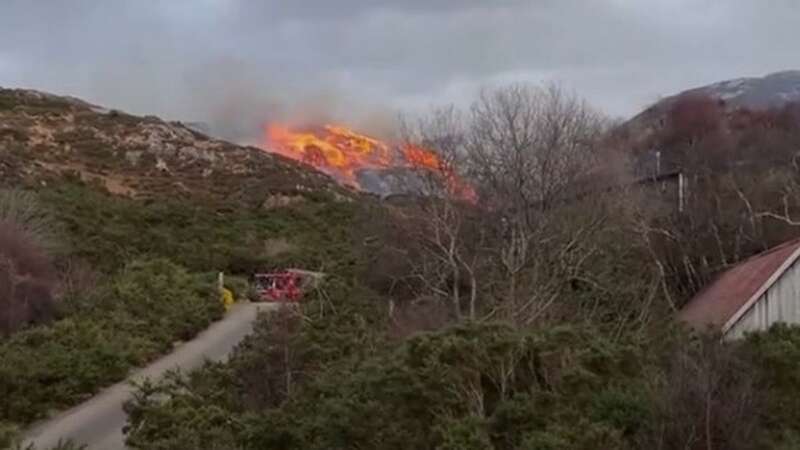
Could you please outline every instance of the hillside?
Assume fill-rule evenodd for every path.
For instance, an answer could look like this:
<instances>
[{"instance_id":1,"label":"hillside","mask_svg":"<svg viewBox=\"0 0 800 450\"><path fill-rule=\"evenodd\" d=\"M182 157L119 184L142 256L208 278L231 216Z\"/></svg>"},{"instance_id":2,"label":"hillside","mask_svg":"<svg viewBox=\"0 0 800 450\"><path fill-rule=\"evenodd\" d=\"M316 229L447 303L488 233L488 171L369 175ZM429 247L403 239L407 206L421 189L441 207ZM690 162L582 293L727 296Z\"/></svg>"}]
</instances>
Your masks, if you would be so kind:
<instances>
[{"instance_id":1,"label":"hillside","mask_svg":"<svg viewBox=\"0 0 800 450\"><path fill-rule=\"evenodd\" d=\"M139 117L93 105L77 99L28 90L0 89L0 184L44 185L66 174L72 174L84 181L97 183L112 193L132 198L143 198L161 195L202 198L213 200L256 202L264 200L268 194L291 195L298 192L327 192L339 195L351 195L328 177L291 160L251 147L243 147L211 138L181 123L167 122L153 116Z\"/></svg>"},{"instance_id":2,"label":"hillside","mask_svg":"<svg viewBox=\"0 0 800 450\"><path fill-rule=\"evenodd\" d=\"M762 77L752 77L738 78L719 82L697 88L693 88L676 95L678 96L688 94L701 94L720 99L726 102L731 108L765 109L778 108L788 103L800 101L800 70L788 70L769 74Z\"/></svg>"},{"instance_id":3,"label":"hillside","mask_svg":"<svg viewBox=\"0 0 800 450\"><path fill-rule=\"evenodd\" d=\"M726 111L731 112L738 110L763 111L770 110L779 110L786 106L800 101L800 71L794 70L773 73L762 77L752 77L731 79L685 90L663 98L626 122L623 127L637 134L647 133L660 129L663 125L666 117L679 99L704 97L719 101Z\"/></svg>"},{"instance_id":4,"label":"hillside","mask_svg":"<svg viewBox=\"0 0 800 450\"><path fill-rule=\"evenodd\" d=\"M261 150L212 139L177 123L169 123L155 117L138 117L92 105L77 99L25 90L0 90L0 399L0 448L5 448L18 429L82 401L193 336L225 313L214 282L217 271L226 272L229 290L242 302L249 296L247 277L256 271L293 266L328 270L347 278L353 276L359 248L352 242L364 230L356 226L360 212L372 203L347 189L312 168Z\"/></svg>"},{"instance_id":5,"label":"hillside","mask_svg":"<svg viewBox=\"0 0 800 450\"><path fill-rule=\"evenodd\" d=\"M342 188L309 168L255 149L214 140L177 124L105 110L78 100L27 91L2 91L0 224L0 266L0 448L11 446L20 429L79 403L192 338L226 313L214 282L217 272L226 272L227 288L242 302L251 294L248 277L255 272L296 266L326 273L325 281L294 307L261 318L228 360L138 385L126 406L126 444L137 449L378 449L483 450L708 449L753 450L797 447L800 425L796 404L783 400L797 398L800 328L779 327L728 346L715 334L692 333L673 321L674 313L706 277L751 249L771 240L741 225L742 211L726 203L720 209L732 213L709 216L710 203L693 200L682 214L653 214L651 192L600 189L575 201L563 201L562 193L579 185L602 135L597 118L580 100L545 89L512 87L482 99L486 118L534 103L569 120L553 122L546 113L527 123L504 121L501 136L556 135L551 154L563 169L556 178L543 177L543 165L516 157L539 158L527 151L504 159L516 139L488 139L485 147L501 157L471 181L481 190L476 202L465 202L459 191L449 188L444 196L409 196L381 203ZM488 136L497 120L457 123L475 136ZM725 185L712 200L738 200ZM774 193L770 190L750 203L761 208ZM700 228L719 231L713 236L701 234Z\"/></svg>"}]
</instances>

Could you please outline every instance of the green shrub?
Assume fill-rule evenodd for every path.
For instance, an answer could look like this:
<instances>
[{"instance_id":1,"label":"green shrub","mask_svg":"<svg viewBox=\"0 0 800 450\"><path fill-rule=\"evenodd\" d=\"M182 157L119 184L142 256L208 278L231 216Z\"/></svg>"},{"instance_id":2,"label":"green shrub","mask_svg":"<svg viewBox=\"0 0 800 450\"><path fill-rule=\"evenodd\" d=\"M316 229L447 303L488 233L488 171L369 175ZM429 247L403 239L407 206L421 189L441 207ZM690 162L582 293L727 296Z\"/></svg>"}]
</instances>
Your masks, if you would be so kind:
<instances>
[{"instance_id":1,"label":"green shrub","mask_svg":"<svg viewBox=\"0 0 800 450\"><path fill-rule=\"evenodd\" d=\"M167 198L145 202L104 193L75 181L65 181L52 188L43 189L40 194L41 201L51 207L64 227L70 255L88 262L101 271L111 273L121 269L127 261L138 258L166 258L194 272L222 271L229 275L249 276L255 271L272 269L289 265L333 271L343 276L350 276L355 272L356 248L352 242L354 231L352 227L354 212L359 206L353 204L324 201L304 201L294 208L269 210L254 206L238 205L231 211L221 213L218 205L194 199L180 200ZM266 243L281 239L294 243L289 250L276 255Z\"/></svg>"},{"instance_id":2,"label":"green shrub","mask_svg":"<svg viewBox=\"0 0 800 450\"><path fill-rule=\"evenodd\" d=\"M242 300L249 298L249 293L251 288L250 283L246 277L238 276L225 276L224 281L225 287L229 289L233 293L234 297L237 301Z\"/></svg>"},{"instance_id":3,"label":"green shrub","mask_svg":"<svg viewBox=\"0 0 800 450\"><path fill-rule=\"evenodd\" d=\"M307 322L294 338L282 339L274 324L245 340L229 362L230 373L217 366L209 372L142 390L131 407L132 441L155 445L176 441L176 436L202 434L204 429L194 428L218 415L230 418L228 423L239 424L218 433L246 448L325 449L336 448L429 449L481 448L541 448L564 449L621 448L625 436L633 433L641 406L637 398L614 390L597 397L605 385L628 384L644 370L633 371L622 362L630 348L625 343L615 344L597 335L570 328L522 331L495 324L459 326L440 333L417 335L394 350L359 332L353 309L346 312L329 310L324 319L311 311L312 317L343 326L348 319L351 327L335 328ZM280 401L249 401L269 391L274 397L279 365L287 355L302 362L283 368L282 377L294 374L292 394ZM216 391L208 386L200 388L196 382L222 370L225 374ZM204 392L216 392L216 400L203 401ZM190 422L184 417L190 410L198 413ZM166 421L167 425L157 426L153 421ZM227 390L233 397L218 393Z\"/></svg>"},{"instance_id":4,"label":"green shrub","mask_svg":"<svg viewBox=\"0 0 800 450\"><path fill-rule=\"evenodd\" d=\"M800 326L789 326L782 324L774 325L768 332L753 334L748 337L747 345L756 359L755 365L761 368L766 395L767 405L766 409L769 413L766 418L768 428L771 435L779 438L778 442L782 445L789 445L785 442L800 442L800 382Z\"/></svg>"},{"instance_id":5,"label":"green shrub","mask_svg":"<svg viewBox=\"0 0 800 450\"><path fill-rule=\"evenodd\" d=\"M16 446L20 441L19 429L15 426L7 423L0 422L0 450L10 449Z\"/></svg>"},{"instance_id":6,"label":"green shrub","mask_svg":"<svg viewBox=\"0 0 800 450\"><path fill-rule=\"evenodd\" d=\"M150 260L133 262L102 286L88 299L75 306L71 315L49 327L38 327L19 332L0 344L0 420L28 423L43 417L51 410L70 406L86 399L102 387L123 379L131 368L142 364L171 349L173 341L187 339L221 316L223 309L212 285L199 283L184 269L165 260Z\"/></svg>"}]
</instances>

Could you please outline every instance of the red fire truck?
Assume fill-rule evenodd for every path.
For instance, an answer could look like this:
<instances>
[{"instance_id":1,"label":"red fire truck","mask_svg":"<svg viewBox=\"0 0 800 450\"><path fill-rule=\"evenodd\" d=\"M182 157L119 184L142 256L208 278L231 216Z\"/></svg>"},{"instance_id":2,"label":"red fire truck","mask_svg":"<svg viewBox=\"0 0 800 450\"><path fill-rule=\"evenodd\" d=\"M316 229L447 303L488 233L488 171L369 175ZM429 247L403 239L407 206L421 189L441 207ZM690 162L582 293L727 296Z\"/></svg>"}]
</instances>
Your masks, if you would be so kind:
<instances>
[{"instance_id":1,"label":"red fire truck","mask_svg":"<svg viewBox=\"0 0 800 450\"><path fill-rule=\"evenodd\" d=\"M255 287L256 301L269 302L295 302L299 301L307 290L316 286L323 276L322 273L309 271L298 269L286 269L281 271L268 273L255 273L253 282Z\"/></svg>"}]
</instances>

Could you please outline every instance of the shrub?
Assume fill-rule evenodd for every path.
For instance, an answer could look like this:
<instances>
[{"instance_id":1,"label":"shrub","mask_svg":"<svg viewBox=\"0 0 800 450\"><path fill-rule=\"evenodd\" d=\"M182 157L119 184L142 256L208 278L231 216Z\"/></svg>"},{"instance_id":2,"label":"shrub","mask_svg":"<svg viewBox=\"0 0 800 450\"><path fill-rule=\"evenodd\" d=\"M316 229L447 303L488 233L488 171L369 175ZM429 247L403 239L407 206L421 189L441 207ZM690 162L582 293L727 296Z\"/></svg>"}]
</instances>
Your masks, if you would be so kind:
<instances>
[{"instance_id":1,"label":"shrub","mask_svg":"<svg viewBox=\"0 0 800 450\"><path fill-rule=\"evenodd\" d=\"M219 434L246 448L324 449L335 448L442 448L544 448L565 449L622 448L623 437L638 425L636 415L642 408L639 397L610 391L598 401L594 395L606 386L627 385L641 373L641 368L630 370L628 359L632 355L626 343L613 344L596 335L569 328L523 332L498 324L456 326L440 333L415 335L397 348L383 347L355 333L331 343L334 330L328 330L328 340L320 339L321 325L283 319L279 324L261 328L244 342L228 364L229 372L217 366L183 378L182 382L169 381L142 391L131 405L131 442L146 442L154 447L205 432L197 426L219 416L232 418ZM318 348L327 344L342 351L349 346L352 352L320 364L328 353ZM196 381L221 372L225 374L216 390ZM339 322L349 315L331 311L324 321ZM204 392L214 392L215 399L204 402ZM198 412L195 418L187 422L188 411ZM220 389L235 396L219 394Z\"/></svg>"},{"instance_id":2,"label":"shrub","mask_svg":"<svg viewBox=\"0 0 800 450\"><path fill-rule=\"evenodd\" d=\"M48 249L55 247L57 243L57 233L58 227L57 222L49 210L42 205L37 195L28 191L0 189L0 222L15 225L25 232L30 240L39 246Z\"/></svg>"},{"instance_id":3,"label":"shrub","mask_svg":"<svg viewBox=\"0 0 800 450\"><path fill-rule=\"evenodd\" d=\"M70 316L47 327L36 327L16 333L0 344L0 419L25 423L41 418L50 410L70 406L83 400L104 386L123 379L131 368L142 364L171 349L174 341L190 338L224 313L214 284L200 283L184 269L164 260L158 259L132 262L119 274L113 277L87 298L71 299Z\"/></svg>"},{"instance_id":4,"label":"shrub","mask_svg":"<svg viewBox=\"0 0 800 450\"><path fill-rule=\"evenodd\" d=\"M8 222L0 222L0 334L8 334L27 324L46 322L52 318L54 303L52 290L55 283L54 272L48 257L32 240L29 234L18 225Z\"/></svg>"},{"instance_id":5,"label":"shrub","mask_svg":"<svg viewBox=\"0 0 800 450\"><path fill-rule=\"evenodd\" d=\"M10 449L16 446L20 443L19 429L15 426L0 421L0 450L6 449Z\"/></svg>"}]
</instances>

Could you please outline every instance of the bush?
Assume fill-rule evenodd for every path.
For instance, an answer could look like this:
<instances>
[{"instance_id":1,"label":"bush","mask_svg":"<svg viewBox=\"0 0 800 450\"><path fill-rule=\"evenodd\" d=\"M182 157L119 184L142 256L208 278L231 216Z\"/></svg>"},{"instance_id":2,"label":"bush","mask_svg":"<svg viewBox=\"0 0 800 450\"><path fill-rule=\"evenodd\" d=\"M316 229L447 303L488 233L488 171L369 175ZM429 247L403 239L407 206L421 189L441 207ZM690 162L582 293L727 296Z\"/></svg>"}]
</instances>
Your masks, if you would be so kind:
<instances>
[{"instance_id":1,"label":"bush","mask_svg":"<svg viewBox=\"0 0 800 450\"><path fill-rule=\"evenodd\" d=\"M315 293L299 312L289 309L262 318L226 364L216 364L142 388L129 406L130 442L144 448L179 449L184 441L198 448L271 448L312 450L336 448L427 449L473 448L507 450L519 448L565 450L664 448L706 448L705 425L710 426L714 448L793 449L800 435L796 400L800 376L800 327L778 327L740 343L722 343L714 337L692 337L670 327L650 337L610 336L586 325L523 329L493 323L457 325L434 333L418 333L399 341L380 335L387 330L386 312L369 292L333 277L326 285L327 293ZM707 422L706 407L711 407L711 422Z\"/></svg>"},{"instance_id":2,"label":"bush","mask_svg":"<svg viewBox=\"0 0 800 450\"><path fill-rule=\"evenodd\" d=\"M14 190L0 190L0 334L8 334L30 323L48 322L52 317L54 308L53 290L55 283L55 273L46 249L55 247L55 222L45 208L41 207L36 196L29 192Z\"/></svg>"},{"instance_id":3,"label":"bush","mask_svg":"<svg viewBox=\"0 0 800 450\"><path fill-rule=\"evenodd\" d=\"M22 228L16 224L8 222L0 222L0 334L8 334L30 323L48 322L52 317L54 305L52 289L55 283L54 272L48 257L32 240L31 236Z\"/></svg>"},{"instance_id":4,"label":"bush","mask_svg":"<svg viewBox=\"0 0 800 450\"><path fill-rule=\"evenodd\" d=\"M35 193L27 191L0 189L0 222L17 226L37 245L46 249L57 247L58 224L51 212L41 203L39 198Z\"/></svg>"},{"instance_id":5,"label":"bush","mask_svg":"<svg viewBox=\"0 0 800 450\"><path fill-rule=\"evenodd\" d=\"M143 202L100 192L76 182L64 182L40 192L42 202L52 207L57 218L66 230L65 237L70 256L85 261L101 272L112 273L122 268L126 262L135 259L167 258L193 272L223 271L227 275L249 276L255 271L283 267L291 265L316 269L322 266L343 276L351 275L356 257L353 243L352 217L357 205L322 201L306 201L291 209L265 210L259 207L238 206L234 212L221 213L217 205L196 200L160 199L156 202ZM276 253L274 242L297 243L283 247Z\"/></svg>"},{"instance_id":6,"label":"bush","mask_svg":"<svg viewBox=\"0 0 800 450\"><path fill-rule=\"evenodd\" d=\"M249 295L250 289L250 283L246 277L236 276L225 276L224 281L225 287L231 291L234 297L237 301L240 300L247 299Z\"/></svg>"},{"instance_id":7,"label":"bush","mask_svg":"<svg viewBox=\"0 0 800 450\"><path fill-rule=\"evenodd\" d=\"M354 352L318 365L327 353L318 349L326 343L315 338L322 329L305 324L297 333L277 334L275 326L257 332L242 344L227 367L216 366L177 382L162 383L158 389L142 390L131 406L131 441L162 448L161 444L203 433L205 429L195 428L219 415L231 418L219 434L245 448L323 449L338 448L426 449L477 448L542 448L567 449L622 448L624 437L638 426L636 414L644 408L636 396L611 391L600 400L595 397L605 386L628 385L642 373L642 366L648 359L630 351L628 344L614 344L592 333L569 329L521 331L497 324L459 326L440 333L416 335L394 350L362 338L336 342L332 348L348 341ZM223 372L216 389L197 381ZM184 416L193 410L199 415L189 422ZM203 401L208 392L215 392L215 400ZM640 357L631 369L630 357ZM288 390L286 380L291 378L295 384ZM346 315L334 311L327 318ZM372 356L359 354L372 348Z\"/></svg>"},{"instance_id":8,"label":"bush","mask_svg":"<svg viewBox=\"0 0 800 450\"><path fill-rule=\"evenodd\" d=\"M17 427L0 421L0 450L6 449L10 449L16 446L20 443L20 438L19 431Z\"/></svg>"},{"instance_id":9,"label":"bush","mask_svg":"<svg viewBox=\"0 0 800 450\"><path fill-rule=\"evenodd\" d=\"M765 394L766 428L775 439L774 446L784 445L788 448L793 448L787 442L800 442L800 363L800 327L777 324L765 333L760 333L749 336L747 344L755 360L753 364L760 369L762 388Z\"/></svg>"},{"instance_id":10,"label":"bush","mask_svg":"<svg viewBox=\"0 0 800 450\"><path fill-rule=\"evenodd\" d=\"M183 268L161 259L133 262L102 286L90 298L76 299L71 306L72 314L48 327L38 327L22 331L0 343L0 420L28 423L43 417L51 410L70 406L86 399L102 387L124 378L131 368L142 364L171 349L175 340L188 339L224 313L214 285L199 283Z\"/></svg>"}]
</instances>

